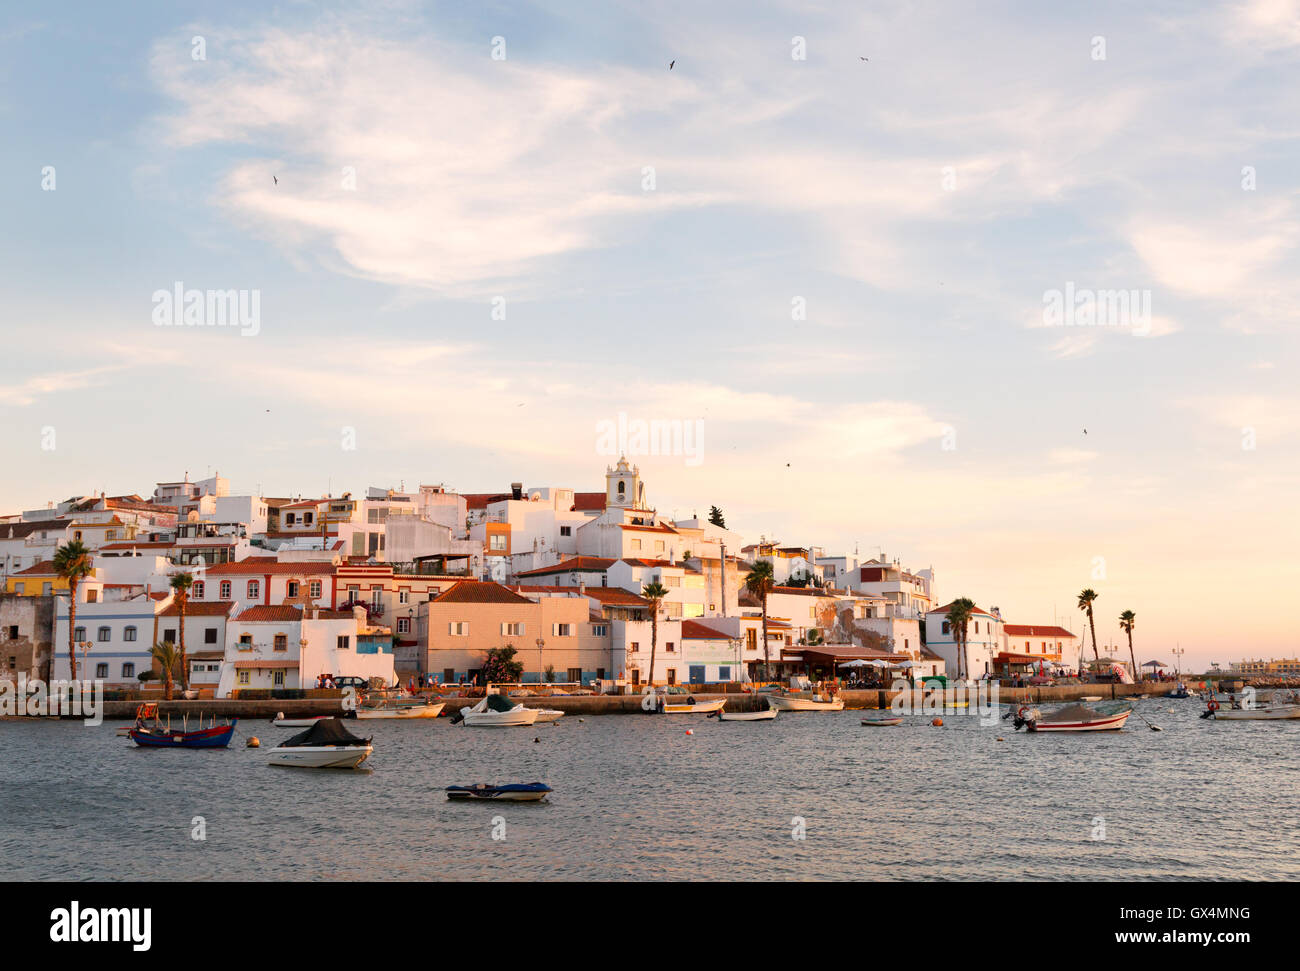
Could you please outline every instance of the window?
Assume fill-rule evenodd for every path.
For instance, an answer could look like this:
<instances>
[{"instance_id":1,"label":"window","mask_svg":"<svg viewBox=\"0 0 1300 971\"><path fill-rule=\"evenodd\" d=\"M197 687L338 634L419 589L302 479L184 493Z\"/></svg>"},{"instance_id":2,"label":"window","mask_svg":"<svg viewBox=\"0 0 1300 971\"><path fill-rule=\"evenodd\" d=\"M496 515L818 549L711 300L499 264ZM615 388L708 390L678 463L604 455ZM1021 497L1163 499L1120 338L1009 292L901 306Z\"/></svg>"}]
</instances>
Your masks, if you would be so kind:
<instances>
[{"instance_id":1,"label":"window","mask_svg":"<svg viewBox=\"0 0 1300 971\"><path fill-rule=\"evenodd\" d=\"M942 624L942 634L947 635L950 633L950 623L945 620Z\"/></svg>"},{"instance_id":2,"label":"window","mask_svg":"<svg viewBox=\"0 0 1300 971\"><path fill-rule=\"evenodd\" d=\"M124 679L135 678L135 667L134 663L128 662L121 665L121 677Z\"/></svg>"},{"instance_id":3,"label":"window","mask_svg":"<svg viewBox=\"0 0 1300 971\"><path fill-rule=\"evenodd\" d=\"M110 541L116 539L116 529L110 529L105 531L105 541Z\"/></svg>"},{"instance_id":4,"label":"window","mask_svg":"<svg viewBox=\"0 0 1300 971\"><path fill-rule=\"evenodd\" d=\"M217 644L217 639L218 629L210 627L205 629L204 634L204 644Z\"/></svg>"},{"instance_id":5,"label":"window","mask_svg":"<svg viewBox=\"0 0 1300 971\"><path fill-rule=\"evenodd\" d=\"M273 640L273 650L278 651L287 651L287 636L284 634L275 634Z\"/></svg>"},{"instance_id":6,"label":"window","mask_svg":"<svg viewBox=\"0 0 1300 971\"><path fill-rule=\"evenodd\" d=\"M603 637L607 636L608 630L607 625L601 624L592 625L592 636Z\"/></svg>"},{"instance_id":7,"label":"window","mask_svg":"<svg viewBox=\"0 0 1300 971\"><path fill-rule=\"evenodd\" d=\"M381 604L383 589L382 585L372 585L371 592L372 603L377 605Z\"/></svg>"},{"instance_id":8,"label":"window","mask_svg":"<svg viewBox=\"0 0 1300 971\"><path fill-rule=\"evenodd\" d=\"M299 594L300 583L296 580L288 580L286 588L286 596L289 598L296 598Z\"/></svg>"},{"instance_id":9,"label":"window","mask_svg":"<svg viewBox=\"0 0 1300 971\"><path fill-rule=\"evenodd\" d=\"M505 534L495 533L489 538L489 549L495 551L505 551L507 548L507 537Z\"/></svg>"},{"instance_id":10,"label":"window","mask_svg":"<svg viewBox=\"0 0 1300 971\"><path fill-rule=\"evenodd\" d=\"M8 632L9 639L17 639L19 636L19 629L17 625L13 625L8 628L9 634Z\"/></svg>"},{"instance_id":11,"label":"window","mask_svg":"<svg viewBox=\"0 0 1300 971\"><path fill-rule=\"evenodd\" d=\"M127 642L135 642L137 639L137 627L133 626L128 626L124 628L123 635L123 640Z\"/></svg>"},{"instance_id":12,"label":"window","mask_svg":"<svg viewBox=\"0 0 1300 971\"><path fill-rule=\"evenodd\" d=\"M78 530L74 532L74 539L80 541L83 537L82 531Z\"/></svg>"},{"instance_id":13,"label":"window","mask_svg":"<svg viewBox=\"0 0 1300 971\"><path fill-rule=\"evenodd\" d=\"M249 671L245 670L240 670L238 673L238 682L240 685L247 686L250 682Z\"/></svg>"},{"instance_id":14,"label":"window","mask_svg":"<svg viewBox=\"0 0 1300 971\"><path fill-rule=\"evenodd\" d=\"M164 643L175 643L177 638L176 635L177 633L175 629L164 630Z\"/></svg>"},{"instance_id":15,"label":"window","mask_svg":"<svg viewBox=\"0 0 1300 971\"><path fill-rule=\"evenodd\" d=\"M285 671L277 669L273 673L273 687L277 688L281 688L284 686L285 678Z\"/></svg>"},{"instance_id":16,"label":"window","mask_svg":"<svg viewBox=\"0 0 1300 971\"><path fill-rule=\"evenodd\" d=\"M83 626L78 626L74 628L74 640L78 642L84 642L86 639L86 628Z\"/></svg>"},{"instance_id":17,"label":"window","mask_svg":"<svg viewBox=\"0 0 1300 971\"><path fill-rule=\"evenodd\" d=\"M309 526L312 525L314 518L314 514L310 512L303 513L302 519L303 525Z\"/></svg>"},{"instance_id":18,"label":"window","mask_svg":"<svg viewBox=\"0 0 1300 971\"><path fill-rule=\"evenodd\" d=\"M974 629L974 633L978 634L979 630L979 622L975 621L973 625Z\"/></svg>"},{"instance_id":19,"label":"window","mask_svg":"<svg viewBox=\"0 0 1300 971\"><path fill-rule=\"evenodd\" d=\"M296 514L292 513L285 513L285 526L291 526L295 525L296 519Z\"/></svg>"},{"instance_id":20,"label":"window","mask_svg":"<svg viewBox=\"0 0 1300 971\"><path fill-rule=\"evenodd\" d=\"M660 580L663 585L668 588L681 587L681 577L677 576L661 576Z\"/></svg>"},{"instance_id":21,"label":"window","mask_svg":"<svg viewBox=\"0 0 1300 971\"><path fill-rule=\"evenodd\" d=\"M257 600L260 596L260 582L257 580L249 580L247 584L247 599L252 600Z\"/></svg>"},{"instance_id":22,"label":"window","mask_svg":"<svg viewBox=\"0 0 1300 971\"><path fill-rule=\"evenodd\" d=\"M312 580L309 585L309 594L311 598L316 599L321 597L322 593L322 583L318 580Z\"/></svg>"},{"instance_id":23,"label":"window","mask_svg":"<svg viewBox=\"0 0 1300 971\"><path fill-rule=\"evenodd\" d=\"M405 588L398 591L398 603L402 605L408 604L410 599L410 590Z\"/></svg>"},{"instance_id":24,"label":"window","mask_svg":"<svg viewBox=\"0 0 1300 971\"><path fill-rule=\"evenodd\" d=\"M205 593L205 585L203 581L193 581L189 594L189 598L200 600L204 599Z\"/></svg>"},{"instance_id":25,"label":"window","mask_svg":"<svg viewBox=\"0 0 1300 971\"><path fill-rule=\"evenodd\" d=\"M53 587L52 583L48 582L44 582L42 585L42 595L50 595L53 591Z\"/></svg>"},{"instance_id":26,"label":"window","mask_svg":"<svg viewBox=\"0 0 1300 971\"><path fill-rule=\"evenodd\" d=\"M468 636L469 632L469 622L449 622L448 627L448 632L450 636Z\"/></svg>"},{"instance_id":27,"label":"window","mask_svg":"<svg viewBox=\"0 0 1300 971\"><path fill-rule=\"evenodd\" d=\"M97 631L97 641L102 642L111 642L111 627L107 626L100 626Z\"/></svg>"},{"instance_id":28,"label":"window","mask_svg":"<svg viewBox=\"0 0 1300 971\"><path fill-rule=\"evenodd\" d=\"M718 677L720 681L730 681L730 666L720 666L718 670Z\"/></svg>"},{"instance_id":29,"label":"window","mask_svg":"<svg viewBox=\"0 0 1300 971\"><path fill-rule=\"evenodd\" d=\"M94 603L98 602L99 596L99 591L95 588L89 588L87 591L87 603Z\"/></svg>"},{"instance_id":30,"label":"window","mask_svg":"<svg viewBox=\"0 0 1300 971\"><path fill-rule=\"evenodd\" d=\"M639 652L639 642L631 642L629 649L629 653L634 654Z\"/></svg>"},{"instance_id":31,"label":"window","mask_svg":"<svg viewBox=\"0 0 1300 971\"><path fill-rule=\"evenodd\" d=\"M219 596L221 600L227 600L231 599L231 591L232 589L230 581L221 581L219 588Z\"/></svg>"},{"instance_id":32,"label":"window","mask_svg":"<svg viewBox=\"0 0 1300 971\"><path fill-rule=\"evenodd\" d=\"M605 669L602 667L596 669L596 678L602 680L605 678Z\"/></svg>"},{"instance_id":33,"label":"window","mask_svg":"<svg viewBox=\"0 0 1300 971\"><path fill-rule=\"evenodd\" d=\"M654 550L657 552L662 552L664 549L664 541L660 540L656 540L654 544Z\"/></svg>"},{"instance_id":34,"label":"window","mask_svg":"<svg viewBox=\"0 0 1300 971\"><path fill-rule=\"evenodd\" d=\"M567 671L567 681L575 683L580 683L582 680L582 668L569 668Z\"/></svg>"},{"instance_id":35,"label":"window","mask_svg":"<svg viewBox=\"0 0 1300 971\"><path fill-rule=\"evenodd\" d=\"M504 622L500 624L502 636L522 636L524 633L524 623L508 623Z\"/></svg>"},{"instance_id":36,"label":"window","mask_svg":"<svg viewBox=\"0 0 1300 971\"><path fill-rule=\"evenodd\" d=\"M108 677L108 663L98 663L96 666L96 679L104 679Z\"/></svg>"},{"instance_id":37,"label":"window","mask_svg":"<svg viewBox=\"0 0 1300 971\"><path fill-rule=\"evenodd\" d=\"M443 681L449 683L455 681L455 673L454 669L443 669Z\"/></svg>"},{"instance_id":38,"label":"window","mask_svg":"<svg viewBox=\"0 0 1300 971\"><path fill-rule=\"evenodd\" d=\"M14 592L18 595L23 595L25 592L25 581L14 581Z\"/></svg>"},{"instance_id":39,"label":"window","mask_svg":"<svg viewBox=\"0 0 1300 971\"><path fill-rule=\"evenodd\" d=\"M560 536L564 537L568 537L572 535L572 528L569 526L560 526Z\"/></svg>"},{"instance_id":40,"label":"window","mask_svg":"<svg viewBox=\"0 0 1300 971\"><path fill-rule=\"evenodd\" d=\"M351 646L351 635L338 635L336 642L336 650L349 650Z\"/></svg>"},{"instance_id":41,"label":"window","mask_svg":"<svg viewBox=\"0 0 1300 971\"><path fill-rule=\"evenodd\" d=\"M667 684L673 685L677 683L677 673L675 668L667 668Z\"/></svg>"},{"instance_id":42,"label":"window","mask_svg":"<svg viewBox=\"0 0 1300 971\"><path fill-rule=\"evenodd\" d=\"M666 653L675 653L675 647L673 642L666 642L665 647Z\"/></svg>"},{"instance_id":43,"label":"window","mask_svg":"<svg viewBox=\"0 0 1300 971\"><path fill-rule=\"evenodd\" d=\"M409 633L410 627L410 618L398 618L397 625L397 634L405 634Z\"/></svg>"},{"instance_id":44,"label":"window","mask_svg":"<svg viewBox=\"0 0 1300 971\"><path fill-rule=\"evenodd\" d=\"M639 538L631 540L629 546L631 550L641 550L642 546L641 540Z\"/></svg>"},{"instance_id":45,"label":"window","mask_svg":"<svg viewBox=\"0 0 1300 971\"><path fill-rule=\"evenodd\" d=\"M573 636L573 625L565 623L553 623L553 636Z\"/></svg>"},{"instance_id":46,"label":"window","mask_svg":"<svg viewBox=\"0 0 1300 971\"><path fill-rule=\"evenodd\" d=\"M750 628L745 631L746 650L757 650L757 629Z\"/></svg>"},{"instance_id":47,"label":"window","mask_svg":"<svg viewBox=\"0 0 1300 971\"><path fill-rule=\"evenodd\" d=\"M239 636L238 649L242 651L250 651L253 647L252 637L251 633L244 633Z\"/></svg>"}]
</instances>

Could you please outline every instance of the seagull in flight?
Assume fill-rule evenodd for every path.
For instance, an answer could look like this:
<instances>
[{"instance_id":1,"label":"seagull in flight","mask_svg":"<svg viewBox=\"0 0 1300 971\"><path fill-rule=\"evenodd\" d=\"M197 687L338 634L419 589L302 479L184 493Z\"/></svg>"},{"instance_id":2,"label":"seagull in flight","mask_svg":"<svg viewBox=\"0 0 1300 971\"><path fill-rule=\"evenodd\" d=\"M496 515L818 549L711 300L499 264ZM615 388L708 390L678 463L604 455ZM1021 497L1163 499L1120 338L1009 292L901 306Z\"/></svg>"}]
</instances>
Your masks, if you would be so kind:
<instances>
[{"instance_id":1,"label":"seagull in flight","mask_svg":"<svg viewBox=\"0 0 1300 971\"><path fill-rule=\"evenodd\" d=\"M1083 430L1083 434L1086 435L1088 434L1087 430L1085 427Z\"/></svg>"},{"instance_id":2,"label":"seagull in flight","mask_svg":"<svg viewBox=\"0 0 1300 971\"><path fill-rule=\"evenodd\" d=\"M273 175L273 180L276 185L278 185L278 177L277 177Z\"/></svg>"},{"instance_id":3,"label":"seagull in flight","mask_svg":"<svg viewBox=\"0 0 1300 971\"><path fill-rule=\"evenodd\" d=\"M675 59L674 58L671 62L670 60L669 70L672 70L675 63Z\"/></svg>"},{"instance_id":4,"label":"seagull in flight","mask_svg":"<svg viewBox=\"0 0 1300 971\"><path fill-rule=\"evenodd\" d=\"M864 56L860 56L860 60L865 62L869 60L868 58Z\"/></svg>"}]
</instances>

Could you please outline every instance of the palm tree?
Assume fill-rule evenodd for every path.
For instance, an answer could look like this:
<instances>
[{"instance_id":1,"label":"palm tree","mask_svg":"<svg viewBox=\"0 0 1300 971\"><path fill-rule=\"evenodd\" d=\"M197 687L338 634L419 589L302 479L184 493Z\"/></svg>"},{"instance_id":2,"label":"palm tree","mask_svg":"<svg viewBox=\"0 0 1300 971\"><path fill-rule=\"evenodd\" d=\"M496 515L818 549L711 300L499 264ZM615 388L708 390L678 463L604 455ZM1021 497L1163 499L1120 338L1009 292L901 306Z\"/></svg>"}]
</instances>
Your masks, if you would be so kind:
<instances>
[{"instance_id":1,"label":"palm tree","mask_svg":"<svg viewBox=\"0 0 1300 971\"><path fill-rule=\"evenodd\" d=\"M768 630L767 597L775 585L773 567L771 560L758 559L750 570L745 581L746 590L760 600L762 612L762 634L764 657L764 681L770 677L770 664L768 642Z\"/></svg>"},{"instance_id":2,"label":"palm tree","mask_svg":"<svg viewBox=\"0 0 1300 971\"><path fill-rule=\"evenodd\" d=\"M649 673L646 681L652 686L654 682L654 668L657 643L657 625L660 606L668 591L660 582L655 581L643 586L642 597L650 603L652 615L652 647Z\"/></svg>"},{"instance_id":3,"label":"palm tree","mask_svg":"<svg viewBox=\"0 0 1300 971\"><path fill-rule=\"evenodd\" d=\"M958 674L959 680L969 676L969 661L967 655L967 641L968 625L975 609L975 603L968 598L962 597L951 602L946 617L957 646Z\"/></svg>"},{"instance_id":4,"label":"palm tree","mask_svg":"<svg viewBox=\"0 0 1300 971\"><path fill-rule=\"evenodd\" d=\"M161 666L164 683L164 700L171 701L173 696L174 670L180 657L173 642L161 642L155 642L150 650L151 657Z\"/></svg>"},{"instance_id":5,"label":"palm tree","mask_svg":"<svg viewBox=\"0 0 1300 971\"><path fill-rule=\"evenodd\" d=\"M68 637L71 680L77 680L77 668L75 630L77 587L81 580L93 574L90 553L78 539L57 548L53 561L54 567L58 576L67 581L70 599L69 610L69 630Z\"/></svg>"},{"instance_id":6,"label":"palm tree","mask_svg":"<svg viewBox=\"0 0 1300 971\"><path fill-rule=\"evenodd\" d=\"M193 583L193 575L187 572L182 572L171 577L170 587L174 591L179 612L179 657L182 689L188 691L189 687L188 668L185 646L185 620L189 591Z\"/></svg>"},{"instance_id":7,"label":"palm tree","mask_svg":"<svg viewBox=\"0 0 1300 971\"><path fill-rule=\"evenodd\" d=\"M1132 632L1135 625L1135 612L1130 609L1122 612L1119 618L1121 629L1125 631L1127 635L1131 662L1133 666L1133 675L1135 680L1139 679L1139 673L1136 664L1132 638Z\"/></svg>"},{"instance_id":8,"label":"palm tree","mask_svg":"<svg viewBox=\"0 0 1300 971\"><path fill-rule=\"evenodd\" d=\"M1077 607L1082 611L1086 611L1091 631L1092 646L1094 653L1094 660L1098 662L1099 658L1095 628L1093 605L1099 594L1090 588L1085 588L1078 596Z\"/></svg>"}]
</instances>

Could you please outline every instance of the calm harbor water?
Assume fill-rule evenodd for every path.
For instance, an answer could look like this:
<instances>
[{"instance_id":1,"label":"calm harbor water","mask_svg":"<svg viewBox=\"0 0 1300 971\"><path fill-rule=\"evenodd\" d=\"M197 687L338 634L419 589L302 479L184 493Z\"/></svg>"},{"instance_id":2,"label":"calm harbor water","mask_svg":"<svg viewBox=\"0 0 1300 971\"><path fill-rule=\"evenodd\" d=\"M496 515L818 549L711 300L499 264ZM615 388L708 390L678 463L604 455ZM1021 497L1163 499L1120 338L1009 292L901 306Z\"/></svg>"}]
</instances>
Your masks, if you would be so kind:
<instances>
[{"instance_id":1,"label":"calm harbor water","mask_svg":"<svg viewBox=\"0 0 1300 971\"><path fill-rule=\"evenodd\" d=\"M1202 722L1197 700L1137 701L1136 710L1165 729L1154 734L1134 714L1124 732L1090 736L1015 734L1009 722L982 728L974 715L950 714L939 729L917 714L895 729L861 727L864 712L784 713L769 723L722 723L696 715L572 717L530 729L483 730L430 722L349 723L376 737L370 771L348 773L266 767L265 750L295 731L246 720L226 751L140 750L116 733L121 721L91 728L70 722L0 722L0 856L6 879L327 880L396 879L853 879L1270 879L1300 879L1300 837L1296 809L1300 780L1300 722ZM449 804L442 790L448 784L539 780L555 788L548 804ZM195 816L205 819L206 841L190 838ZM505 839L492 839L495 816L505 817ZM796 816L803 820L806 839L792 839ZM243 747L251 733L263 740L261 751Z\"/></svg>"}]
</instances>

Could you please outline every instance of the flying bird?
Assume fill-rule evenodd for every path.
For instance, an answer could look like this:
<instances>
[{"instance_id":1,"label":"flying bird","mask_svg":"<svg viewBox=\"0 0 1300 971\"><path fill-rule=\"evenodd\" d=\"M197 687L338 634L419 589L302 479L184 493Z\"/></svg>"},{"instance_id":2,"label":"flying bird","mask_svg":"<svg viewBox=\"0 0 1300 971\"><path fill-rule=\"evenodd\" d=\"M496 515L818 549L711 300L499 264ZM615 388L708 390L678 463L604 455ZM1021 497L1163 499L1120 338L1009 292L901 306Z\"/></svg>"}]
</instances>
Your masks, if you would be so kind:
<instances>
[{"instance_id":1,"label":"flying bird","mask_svg":"<svg viewBox=\"0 0 1300 971\"><path fill-rule=\"evenodd\" d=\"M278 177L277 177L273 175L273 180L276 185L278 185Z\"/></svg>"},{"instance_id":2,"label":"flying bird","mask_svg":"<svg viewBox=\"0 0 1300 971\"><path fill-rule=\"evenodd\" d=\"M1085 427L1083 430L1083 434L1086 435L1088 434L1087 430Z\"/></svg>"},{"instance_id":3,"label":"flying bird","mask_svg":"<svg viewBox=\"0 0 1300 971\"><path fill-rule=\"evenodd\" d=\"M865 62L869 60L868 58L864 56L860 56L860 60Z\"/></svg>"},{"instance_id":4,"label":"flying bird","mask_svg":"<svg viewBox=\"0 0 1300 971\"><path fill-rule=\"evenodd\" d=\"M671 61L670 60L669 70L672 70L675 63L675 59Z\"/></svg>"}]
</instances>

